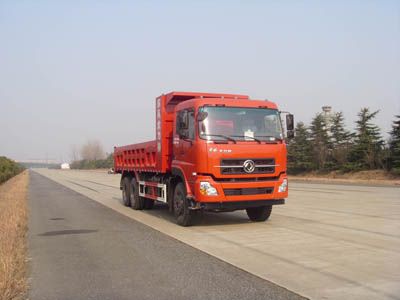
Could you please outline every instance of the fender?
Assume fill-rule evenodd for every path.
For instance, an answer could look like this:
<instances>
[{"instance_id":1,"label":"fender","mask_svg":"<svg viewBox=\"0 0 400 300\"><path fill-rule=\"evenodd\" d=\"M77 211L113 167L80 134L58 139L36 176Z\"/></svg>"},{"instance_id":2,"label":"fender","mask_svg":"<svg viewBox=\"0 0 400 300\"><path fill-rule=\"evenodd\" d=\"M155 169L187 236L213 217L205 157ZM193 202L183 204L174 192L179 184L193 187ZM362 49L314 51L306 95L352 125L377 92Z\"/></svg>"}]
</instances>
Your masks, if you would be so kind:
<instances>
[{"instance_id":1,"label":"fender","mask_svg":"<svg viewBox=\"0 0 400 300\"><path fill-rule=\"evenodd\" d=\"M194 197L191 189L188 184L186 177L181 167L177 166L173 166L171 172L174 176L181 178L184 184L186 189L187 195L188 198L192 198Z\"/></svg>"},{"instance_id":2,"label":"fender","mask_svg":"<svg viewBox=\"0 0 400 300\"><path fill-rule=\"evenodd\" d=\"M139 181L140 179L139 174L140 173L135 170L136 171L130 172L132 171L123 171L121 174L120 186L120 190L122 190L122 184L123 180L126 176L135 177L136 181Z\"/></svg>"}]
</instances>

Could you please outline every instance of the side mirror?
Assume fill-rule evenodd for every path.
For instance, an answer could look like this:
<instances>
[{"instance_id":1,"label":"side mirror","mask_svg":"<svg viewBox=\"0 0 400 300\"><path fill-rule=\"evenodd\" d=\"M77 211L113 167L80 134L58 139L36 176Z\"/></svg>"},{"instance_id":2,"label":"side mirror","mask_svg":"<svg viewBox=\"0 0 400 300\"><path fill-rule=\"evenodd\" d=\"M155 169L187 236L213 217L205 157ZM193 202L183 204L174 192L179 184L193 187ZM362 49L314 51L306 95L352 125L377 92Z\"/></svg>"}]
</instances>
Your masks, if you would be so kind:
<instances>
[{"instance_id":1,"label":"side mirror","mask_svg":"<svg viewBox=\"0 0 400 300\"><path fill-rule=\"evenodd\" d=\"M294 127L294 118L293 114L287 114L286 117L286 130L288 131L288 135L287 135L289 138L289 131L292 131L293 133Z\"/></svg>"},{"instance_id":2,"label":"side mirror","mask_svg":"<svg viewBox=\"0 0 400 300\"><path fill-rule=\"evenodd\" d=\"M197 121L200 122L206 119L208 115L208 113L204 111L199 111L197 115Z\"/></svg>"},{"instance_id":3,"label":"side mirror","mask_svg":"<svg viewBox=\"0 0 400 300\"><path fill-rule=\"evenodd\" d=\"M288 130L286 134L288 139L291 139L295 137L294 131L292 130L289 131Z\"/></svg>"}]
</instances>

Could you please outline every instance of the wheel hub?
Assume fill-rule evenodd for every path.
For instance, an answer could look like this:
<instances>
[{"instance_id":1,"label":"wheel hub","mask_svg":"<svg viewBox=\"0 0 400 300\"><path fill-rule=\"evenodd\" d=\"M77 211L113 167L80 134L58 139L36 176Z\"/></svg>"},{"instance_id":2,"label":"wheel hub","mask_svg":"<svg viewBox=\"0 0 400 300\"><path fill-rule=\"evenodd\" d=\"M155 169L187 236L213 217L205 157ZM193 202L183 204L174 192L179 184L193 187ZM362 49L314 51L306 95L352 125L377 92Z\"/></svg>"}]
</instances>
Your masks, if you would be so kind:
<instances>
[{"instance_id":1,"label":"wheel hub","mask_svg":"<svg viewBox=\"0 0 400 300\"><path fill-rule=\"evenodd\" d=\"M174 209L176 214L181 215L183 212L183 207L184 203L183 202L183 198L181 194L179 193L176 198L174 202Z\"/></svg>"}]
</instances>

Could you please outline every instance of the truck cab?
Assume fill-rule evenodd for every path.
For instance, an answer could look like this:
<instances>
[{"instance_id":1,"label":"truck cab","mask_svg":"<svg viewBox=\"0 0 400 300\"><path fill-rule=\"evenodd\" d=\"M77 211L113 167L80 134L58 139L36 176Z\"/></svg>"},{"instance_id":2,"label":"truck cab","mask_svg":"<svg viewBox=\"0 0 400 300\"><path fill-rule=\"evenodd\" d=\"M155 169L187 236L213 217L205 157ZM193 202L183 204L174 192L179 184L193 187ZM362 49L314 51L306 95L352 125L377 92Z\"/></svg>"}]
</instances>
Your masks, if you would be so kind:
<instances>
[{"instance_id":1,"label":"truck cab","mask_svg":"<svg viewBox=\"0 0 400 300\"><path fill-rule=\"evenodd\" d=\"M286 166L286 145L279 112L275 104L268 101L243 100L212 98L205 99L195 99L181 103L176 106L173 130L173 145L172 168L177 170L185 177L187 197L192 198L194 207L210 210L225 211L276 204L284 204L284 199L288 196Z\"/></svg>"}]
</instances>

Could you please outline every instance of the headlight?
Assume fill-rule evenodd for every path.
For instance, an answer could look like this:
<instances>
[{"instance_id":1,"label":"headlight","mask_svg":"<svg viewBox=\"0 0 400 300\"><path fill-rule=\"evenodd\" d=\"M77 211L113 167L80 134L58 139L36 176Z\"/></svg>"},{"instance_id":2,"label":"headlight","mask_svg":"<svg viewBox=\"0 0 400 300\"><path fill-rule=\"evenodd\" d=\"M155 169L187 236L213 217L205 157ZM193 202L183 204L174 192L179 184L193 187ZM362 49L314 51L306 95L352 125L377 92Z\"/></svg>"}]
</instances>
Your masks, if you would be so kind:
<instances>
[{"instance_id":1,"label":"headlight","mask_svg":"<svg viewBox=\"0 0 400 300\"><path fill-rule=\"evenodd\" d=\"M280 186L279 185L278 192L283 193L281 192L286 192L288 184L288 180L286 179L285 178Z\"/></svg>"},{"instance_id":2,"label":"headlight","mask_svg":"<svg viewBox=\"0 0 400 300\"><path fill-rule=\"evenodd\" d=\"M217 196L218 194L218 193L215 187L214 187L208 182L202 182L204 181L200 182L200 192L202 195L213 196Z\"/></svg>"}]
</instances>

